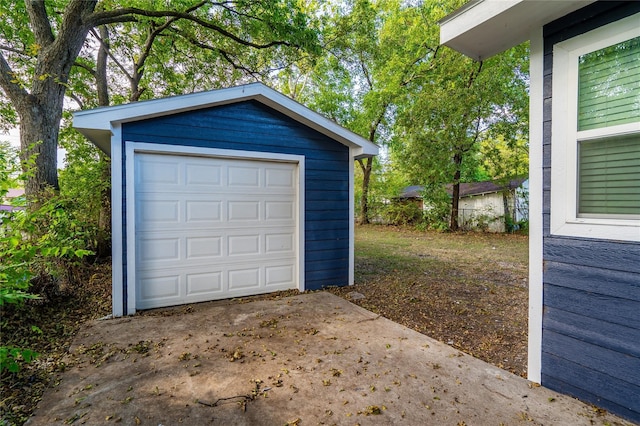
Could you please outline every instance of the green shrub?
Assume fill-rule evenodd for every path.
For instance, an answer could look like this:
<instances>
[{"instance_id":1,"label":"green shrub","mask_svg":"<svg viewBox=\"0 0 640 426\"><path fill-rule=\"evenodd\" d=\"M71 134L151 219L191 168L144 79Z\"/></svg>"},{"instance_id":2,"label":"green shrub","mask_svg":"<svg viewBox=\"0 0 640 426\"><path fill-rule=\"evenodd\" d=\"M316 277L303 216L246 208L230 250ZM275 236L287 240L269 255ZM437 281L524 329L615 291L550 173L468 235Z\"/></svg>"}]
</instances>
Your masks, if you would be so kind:
<instances>
[{"instance_id":1,"label":"green shrub","mask_svg":"<svg viewBox=\"0 0 640 426\"><path fill-rule=\"evenodd\" d=\"M382 216L385 223L396 225L414 225L422 221L423 213L422 215L422 210L418 204L410 201L396 201L385 206L382 210Z\"/></svg>"}]
</instances>

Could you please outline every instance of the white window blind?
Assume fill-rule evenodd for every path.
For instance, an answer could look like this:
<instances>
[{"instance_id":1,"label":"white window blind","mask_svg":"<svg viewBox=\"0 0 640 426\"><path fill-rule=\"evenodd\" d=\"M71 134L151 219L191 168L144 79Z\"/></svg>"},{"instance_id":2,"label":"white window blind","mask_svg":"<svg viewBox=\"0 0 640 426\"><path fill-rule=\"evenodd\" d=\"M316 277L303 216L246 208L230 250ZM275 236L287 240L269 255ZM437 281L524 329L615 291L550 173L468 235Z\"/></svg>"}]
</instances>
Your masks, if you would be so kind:
<instances>
[{"instance_id":1,"label":"white window blind","mask_svg":"<svg viewBox=\"0 0 640 426\"><path fill-rule=\"evenodd\" d=\"M613 130L608 134L607 128L624 124L640 122L640 36L608 47L579 56L578 73L579 78L578 87L578 215L586 217L633 217L640 216L640 134L622 135L616 134ZM580 141L580 132L594 129L604 129L603 137L593 140Z\"/></svg>"},{"instance_id":2,"label":"white window blind","mask_svg":"<svg viewBox=\"0 0 640 426\"><path fill-rule=\"evenodd\" d=\"M640 36L621 43L599 50L581 56L579 61L579 79L578 130L580 131L640 121Z\"/></svg>"}]
</instances>

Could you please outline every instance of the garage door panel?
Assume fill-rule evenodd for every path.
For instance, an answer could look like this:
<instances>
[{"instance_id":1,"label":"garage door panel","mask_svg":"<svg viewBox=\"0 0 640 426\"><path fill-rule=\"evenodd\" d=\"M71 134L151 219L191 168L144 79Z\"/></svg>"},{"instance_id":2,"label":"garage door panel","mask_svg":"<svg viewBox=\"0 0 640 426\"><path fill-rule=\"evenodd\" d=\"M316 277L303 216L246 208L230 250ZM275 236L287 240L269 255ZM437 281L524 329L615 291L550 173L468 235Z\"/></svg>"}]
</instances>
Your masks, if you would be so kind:
<instances>
[{"instance_id":1,"label":"garage door panel","mask_svg":"<svg viewBox=\"0 0 640 426\"><path fill-rule=\"evenodd\" d=\"M214 294L219 294L223 292L222 280L223 272L221 271L213 271L211 272L187 274L186 279L186 297L197 295Z\"/></svg>"},{"instance_id":2,"label":"garage door panel","mask_svg":"<svg viewBox=\"0 0 640 426\"><path fill-rule=\"evenodd\" d=\"M185 222L190 223L196 222L200 223L205 222L219 223L223 220L222 209L223 204L222 201L201 201L189 200L185 202L186 217L185 215Z\"/></svg>"},{"instance_id":3,"label":"garage door panel","mask_svg":"<svg viewBox=\"0 0 640 426\"><path fill-rule=\"evenodd\" d=\"M232 258L237 256L250 255L257 255L261 254L260 246L261 238L260 234L251 234L247 235L236 235L228 236L228 257Z\"/></svg>"},{"instance_id":4,"label":"garage door panel","mask_svg":"<svg viewBox=\"0 0 640 426\"><path fill-rule=\"evenodd\" d=\"M145 274L138 279L140 284L138 294L138 300L143 303L150 301L155 301L165 299L180 300L180 283L181 279L180 274L166 275L161 275Z\"/></svg>"},{"instance_id":5,"label":"garage door panel","mask_svg":"<svg viewBox=\"0 0 640 426\"><path fill-rule=\"evenodd\" d=\"M283 289L296 288L297 272L296 238L297 234L297 166L289 163L198 157L137 154L136 166L141 177L135 190L136 224L136 281L137 307L141 309L224 298L245 296ZM163 170L169 170L169 178L163 175ZM173 160L176 164L168 167Z\"/></svg>"},{"instance_id":6,"label":"garage door panel","mask_svg":"<svg viewBox=\"0 0 640 426\"><path fill-rule=\"evenodd\" d=\"M259 165L248 162L247 161L245 166L228 166L227 172L228 180L228 187L233 188L241 187L246 188L257 188L261 187L261 169Z\"/></svg>"},{"instance_id":7,"label":"garage door panel","mask_svg":"<svg viewBox=\"0 0 640 426\"><path fill-rule=\"evenodd\" d=\"M222 236L212 236L210 237L186 237L186 260L194 260L213 259L220 258L223 254L223 240Z\"/></svg>"},{"instance_id":8,"label":"garage door panel","mask_svg":"<svg viewBox=\"0 0 640 426\"><path fill-rule=\"evenodd\" d=\"M281 232L277 233L269 233L265 234L265 254L282 253L293 253L294 247L294 233L292 232L284 233Z\"/></svg>"},{"instance_id":9,"label":"garage door panel","mask_svg":"<svg viewBox=\"0 0 640 426\"><path fill-rule=\"evenodd\" d=\"M256 267L251 267L249 268L245 267L241 268L232 269L228 271L228 290L243 290L256 289L260 287L260 268Z\"/></svg>"},{"instance_id":10,"label":"garage door panel","mask_svg":"<svg viewBox=\"0 0 640 426\"><path fill-rule=\"evenodd\" d=\"M222 165L217 165L204 161L206 159L198 159L202 161L193 161L185 162L184 166L185 170L185 186L190 187L196 187L200 190L207 188L215 190L222 186Z\"/></svg>"},{"instance_id":11,"label":"garage door panel","mask_svg":"<svg viewBox=\"0 0 640 426\"><path fill-rule=\"evenodd\" d=\"M281 265L267 267L265 269L265 285L268 287L274 287L274 286L290 288L290 286L294 283L295 277L295 268L289 264Z\"/></svg>"},{"instance_id":12,"label":"garage door panel","mask_svg":"<svg viewBox=\"0 0 640 426\"><path fill-rule=\"evenodd\" d=\"M295 215L295 208L293 200L291 201L265 201L265 221L280 220L290 220L294 219Z\"/></svg>"},{"instance_id":13,"label":"garage door panel","mask_svg":"<svg viewBox=\"0 0 640 426\"><path fill-rule=\"evenodd\" d=\"M261 216L261 203L258 201L251 201L229 200L227 206L227 219L229 222L242 221L259 221Z\"/></svg>"},{"instance_id":14,"label":"garage door panel","mask_svg":"<svg viewBox=\"0 0 640 426\"><path fill-rule=\"evenodd\" d=\"M145 262L180 260L181 249L180 238L176 237L172 238L149 238L139 239L138 248L136 249L140 251L140 261Z\"/></svg>"},{"instance_id":15,"label":"garage door panel","mask_svg":"<svg viewBox=\"0 0 640 426\"><path fill-rule=\"evenodd\" d=\"M137 212L141 221L143 221L150 225L154 223L163 225L168 224L179 224L182 215L180 214L181 208L181 201L174 199L161 200L146 198L140 205Z\"/></svg>"},{"instance_id":16,"label":"garage door panel","mask_svg":"<svg viewBox=\"0 0 640 426\"><path fill-rule=\"evenodd\" d=\"M265 167L265 187L270 188L294 188L295 184L295 178L294 171L289 168Z\"/></svg>"},{"instance_id":17,"label":"garage door panel","mask_svg":"<svg viewBox=\"0 0 640 426\"><path fill-rule=\"evenodd\" d=\"M140 171L136 175L135 183L138 188L145 189L148 187L173 186L178 186L182 184L181 179L181 165L172 160L170 156L136 156L137 169Z\"/></svg>"}]
</instances>

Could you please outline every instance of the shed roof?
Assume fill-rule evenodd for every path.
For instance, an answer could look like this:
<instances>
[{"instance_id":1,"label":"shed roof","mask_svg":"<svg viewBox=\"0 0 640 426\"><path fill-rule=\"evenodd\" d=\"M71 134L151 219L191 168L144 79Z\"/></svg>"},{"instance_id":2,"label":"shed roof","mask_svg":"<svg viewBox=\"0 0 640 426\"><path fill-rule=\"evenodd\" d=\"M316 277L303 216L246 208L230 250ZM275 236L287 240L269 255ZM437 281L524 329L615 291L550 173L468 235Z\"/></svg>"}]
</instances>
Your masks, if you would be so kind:
<instances>
[{"instance_id":1,"label":"shed roof","mask_svg":"<svg viewBox=\"0 0 640 426\"><path fill-rule=\"evenodd\" d=\"M496 182L490 181L463 183L460 184L460 198L492 193L496 193L508 189L515 189L521 186L527 179L524 177L511 180L506 184L500 184ZM415 185L404 188L399 198L422 198L422 192L424 187L419 185ZM447 194L452 195L452 184L446 184Z\"/></svg>"},{"instance_id":2,"label":"shed roof","mask_svg":"<svg viewBox=\"0 0 640 426\"><path fill-rule=\"evenodd\" d=\"M378 146L286 96L260 83L253 83L229 88L120 105L75 112L73 122L74 127L106 153L110 154L111 137L114 125L142 120L189 111L252 100L257 101L347 146L355 148L355 158L370 157L378 154Z\"/></svg>"},{"instance_id":3,"label":"shed roof","mask_svg":"<svg viewBox=\"0 0 640 426\"><path fill-rule=\"evenodd\" d=\"M528 40L533 30L594 2L594 0L471 0L463 6L439 21L440 27L440 43L448 46L476 60L483 60Z\"/></svg>"}]
</instances>

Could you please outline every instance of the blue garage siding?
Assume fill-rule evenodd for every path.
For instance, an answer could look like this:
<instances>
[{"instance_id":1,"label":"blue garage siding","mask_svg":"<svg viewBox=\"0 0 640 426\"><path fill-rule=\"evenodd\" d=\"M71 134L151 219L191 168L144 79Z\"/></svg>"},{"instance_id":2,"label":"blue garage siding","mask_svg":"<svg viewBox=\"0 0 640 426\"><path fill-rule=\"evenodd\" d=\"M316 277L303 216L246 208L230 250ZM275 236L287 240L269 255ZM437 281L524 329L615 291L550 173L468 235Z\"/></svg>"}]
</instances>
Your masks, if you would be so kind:
<instances>
[{"instance_id":1,"label":"blue garage siding","mask_svg":"<svg viewBox=\"0 0 640 426\"><path fill-rule=\"evenodd\" d=\"M122 129L123 141L129 141L235 150L305 155L305 289L318 289L330 285L348 285L349 275L349 148L256 101L238 103L165 116L153 119L123 124ZM123 210L126 210L126 200L123 198Z\"/></svg>"},{"instance_id":2,"label":"blue garage siding","mask_svg":"<svg viewBox=\"0 0 640 426\"><path fill-rule=\"evenodd\" d=\"M573 395L635 421L640 421L640 244L634 243L552 236L550 230L551 145L553 45L557 43L639 12L640 2L597 2L544 27L545 44L544 69L543 222L544 240L542 370L542 384L552 389Z\"/></svg>"}]
</instances>

